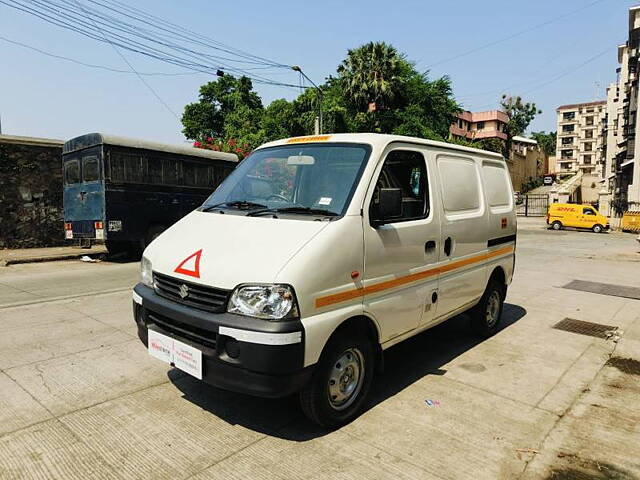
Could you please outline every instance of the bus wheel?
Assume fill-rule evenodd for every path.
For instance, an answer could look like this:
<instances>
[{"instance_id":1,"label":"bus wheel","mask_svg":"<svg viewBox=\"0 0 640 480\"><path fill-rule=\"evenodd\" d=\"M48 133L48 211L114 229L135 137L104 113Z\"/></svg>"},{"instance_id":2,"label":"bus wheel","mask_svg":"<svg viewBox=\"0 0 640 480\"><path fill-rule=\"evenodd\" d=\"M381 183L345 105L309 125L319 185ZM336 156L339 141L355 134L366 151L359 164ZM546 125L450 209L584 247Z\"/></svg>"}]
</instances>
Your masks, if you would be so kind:
<instances>
[{"instance_id":1,"label":"bus wheel","mask_svg":"<svg viewBox=\"0 0 640 480\"><path fill-rule=\"evenodd\" d=\"M322 355L310 382L300 393L300 401L303 412L310 420L319 425L331 428L343 425L351 421L360 413L371 386L373 378L375 357L373 347L370 340L364 336L345 331L331 339Z\"/></svg>"},{"instance_id":2,"label":"bus wheel","mask_svg":"<svg viewBox=\"0 0 640 480\"><path fill-rule=\"evenodd\" d=\"M161 225L153 225L148 229L144 242L144 249L164 231L167 228Z\"/></svg>"},{"instance_id":3,"label":"bus wheel","mask_svg":"<svg viewBox=\"0 0 640 480\"><path fill-rule=\"evenodd\" d=\"M561 222L556 220L552 224L552 228L555 230L561 230L563 226Z\"/></svg>"},{"instance_id":4,"label":"bus wheel","mask_svg":"<svg viewBox=\"0 0 640 480\"><path fill-rule=\"evenodd\" d=\"M596 225L593 225L592 230L595 233L600 233L604 230L603 229L602 225L598 224L594 224Z\"/></svg>"}]
</instances>

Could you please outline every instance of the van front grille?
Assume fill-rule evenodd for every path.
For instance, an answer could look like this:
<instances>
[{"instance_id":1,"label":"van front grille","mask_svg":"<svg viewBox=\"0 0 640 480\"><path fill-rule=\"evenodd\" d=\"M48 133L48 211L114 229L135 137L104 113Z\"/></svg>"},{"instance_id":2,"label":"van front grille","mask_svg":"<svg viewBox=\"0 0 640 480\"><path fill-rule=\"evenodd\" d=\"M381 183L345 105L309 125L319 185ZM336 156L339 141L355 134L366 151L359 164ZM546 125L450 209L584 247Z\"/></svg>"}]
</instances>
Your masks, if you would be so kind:
<instances>
[{"instance_id":1,"label":"van front grille","mask_svg":"<svg viewBox=\"0 0 640 480\"><path fill-rule=\"evenodd\" d=\"M217 334L170 318L148 310L146 310L146 321L147 325L154 325L158 327L163 331L173 337L189 340L195 343L215 350Z\"/></svg>"},{"instance_id":2,"label":"van front grille","mask_svg":"<svg viewBox=\"0 0 640 480\"><path fill-rule=\"evenodd\" d=\"M230 291L222 289L200 285L185 281L172 277L154 272L153 274L155 291L159 295L175 302L211 312L219 313L225 310L227 301Z\"/></svg>"}]
</instances>

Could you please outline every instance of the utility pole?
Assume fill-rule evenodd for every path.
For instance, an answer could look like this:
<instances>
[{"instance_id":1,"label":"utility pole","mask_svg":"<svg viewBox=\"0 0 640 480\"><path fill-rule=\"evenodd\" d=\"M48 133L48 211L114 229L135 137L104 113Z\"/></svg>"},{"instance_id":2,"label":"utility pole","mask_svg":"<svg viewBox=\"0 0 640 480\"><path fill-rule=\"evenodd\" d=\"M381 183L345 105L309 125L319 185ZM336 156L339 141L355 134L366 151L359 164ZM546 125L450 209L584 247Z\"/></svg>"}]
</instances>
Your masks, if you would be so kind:
<instances>
[{"instance_id":1,"label":"utility pole","mask_svg":"<svg viewBox=\"0 0 640 480\"><path fill-rule=\"evenodd\" d=\"M291 67L294 71L298 72L307 80L311 83L316 90L318 98L318 119L315 130L315 134L322 134L323 130L323 120L322 109L323 93L321 89L305 74L299 66L295 65Z\"/></svg>"}]
</instances>

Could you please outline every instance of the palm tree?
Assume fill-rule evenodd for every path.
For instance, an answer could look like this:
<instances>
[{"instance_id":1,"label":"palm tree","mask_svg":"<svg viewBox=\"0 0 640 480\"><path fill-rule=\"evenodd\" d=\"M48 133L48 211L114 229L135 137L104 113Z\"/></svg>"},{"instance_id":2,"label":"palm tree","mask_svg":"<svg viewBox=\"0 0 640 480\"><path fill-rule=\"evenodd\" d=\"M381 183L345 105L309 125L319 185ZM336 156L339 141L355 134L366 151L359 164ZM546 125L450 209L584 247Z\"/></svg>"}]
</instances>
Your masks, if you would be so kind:
<instances>
[{"instance_id":1,"label":"palm tree","mask_svg":"<svg viewBox=\"0 0 640 480\"><path fill-rule=\"evenodd\" d=\"M366 111L370 103L375 103L375 110L381 110L392 108L396 100L401 96L402 88L402 74L408 64L402 55L392 46L383 42L370 42L362 46L348 51L347 57L338 68L339 77L344 86L344 90L350 98L356 108L361 111Z\"/></svg>"}]
</instances>

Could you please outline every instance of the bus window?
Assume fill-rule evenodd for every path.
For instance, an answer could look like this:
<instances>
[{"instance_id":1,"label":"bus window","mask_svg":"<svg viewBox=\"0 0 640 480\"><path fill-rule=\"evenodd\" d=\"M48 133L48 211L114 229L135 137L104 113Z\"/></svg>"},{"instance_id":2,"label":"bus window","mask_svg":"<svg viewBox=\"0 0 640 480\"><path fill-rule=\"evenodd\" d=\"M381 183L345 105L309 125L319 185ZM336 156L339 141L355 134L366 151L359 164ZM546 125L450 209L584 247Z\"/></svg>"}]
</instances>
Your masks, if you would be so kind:
<instances>
[{"instance_id":1,"label":"bus window","mask_svg":"<svg viewBox=\"0 0 640 480\"><path fill-rule=\"evenodd\" d=\"M167 185L178 185L177 164L176 160L172 159L167 159L163 158L162 163L163 183Z\"/></svg>"},{"instance_id":2,"label":"bus window","mask_svg":"<svg viewBox=\"0 0 640 480\"><path fill-rule=\"evenodd\" d=\"M145 183L158 185L163 183L162 178L162 163L160 159L156 157L149 156L147 159L147 177Z\"/></svg>"},{"instance_id":3,"label":"bus window","mask_svg":"<svg viewBox=\"0 0 640 480\"><path fill-rule=\"evenodd\" d=\"M97 156L88 156L82 158L82 172L83 182L92 182L100 180L100 167L99 162Z\"/></svg>"},{"instance_id":4,"label":"bus window","mask_svg":"<svg viewBox=\"0 0 640 480\"><path fill-rule=\"evenodd\" d=\"M64 166L64 178L66 184L74 184L80 182L80 174L79 159L73 159L65 161Z\"/></svg>"}]
</instances>

